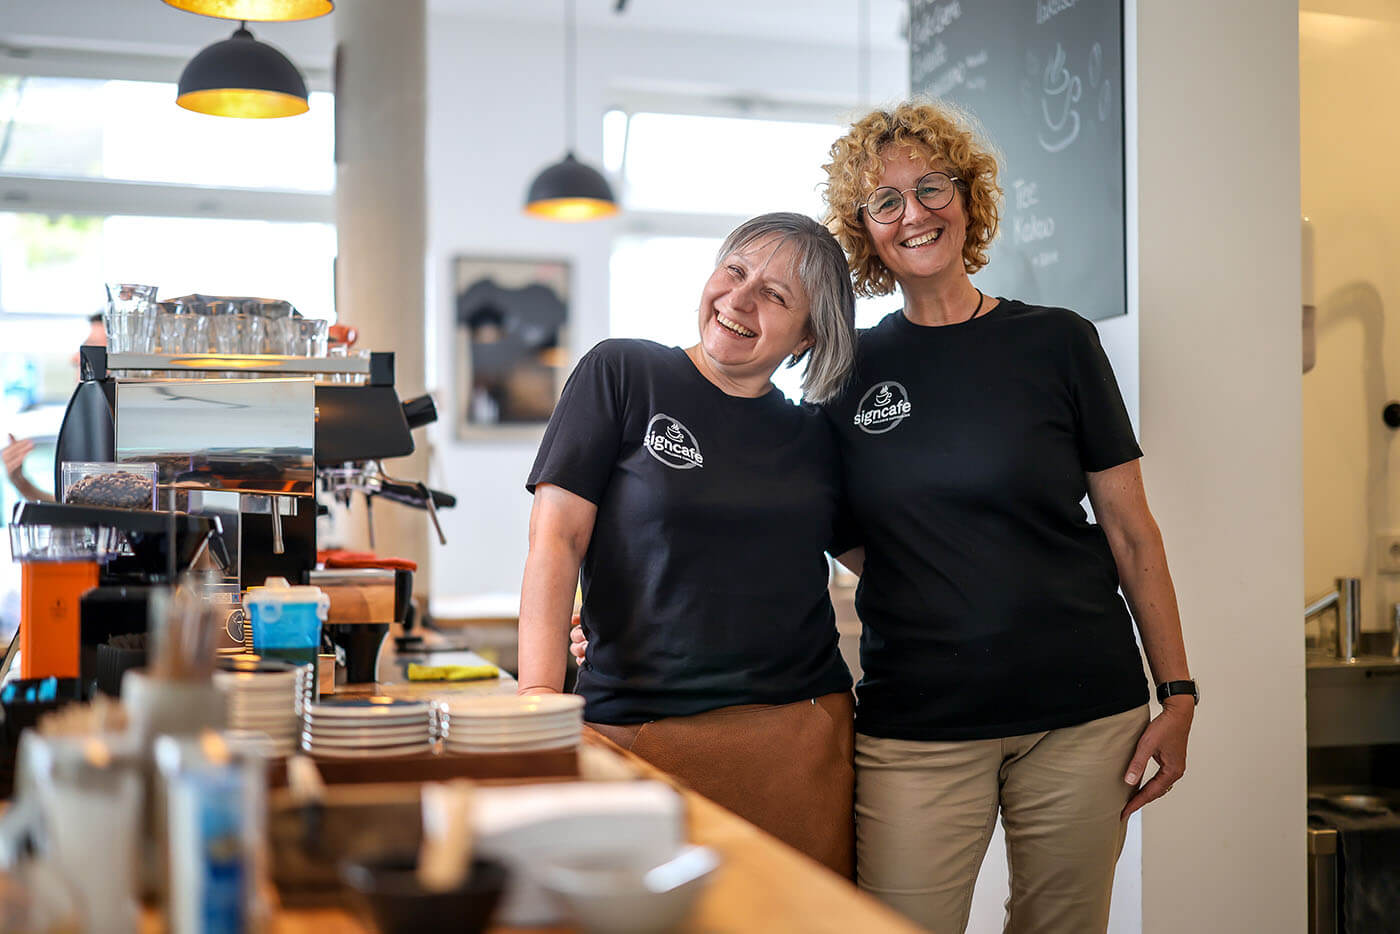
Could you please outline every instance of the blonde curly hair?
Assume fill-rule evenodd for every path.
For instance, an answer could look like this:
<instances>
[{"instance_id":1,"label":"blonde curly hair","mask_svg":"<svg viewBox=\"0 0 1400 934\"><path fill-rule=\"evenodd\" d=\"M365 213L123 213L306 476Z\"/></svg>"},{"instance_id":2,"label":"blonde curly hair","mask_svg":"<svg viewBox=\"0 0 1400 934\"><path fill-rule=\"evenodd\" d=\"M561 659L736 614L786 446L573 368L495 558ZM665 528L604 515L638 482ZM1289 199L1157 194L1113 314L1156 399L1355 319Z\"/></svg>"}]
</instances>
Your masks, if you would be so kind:
<instances>
[{"instance_id":1,"label":"blonde curly hair","mask_svg":"<svg viewBox=\"0 0 1400 934\"><path fill-rule=\"evenodd\" d=\"M862 219L864 201L877 187L883 167L882 154L890 147L905 147L916 157L943 164L951 174L959 178L968 220L962 256L967 273L975 273L987 264L987 250L998 230L1002 191L998 183L998 154L982 137L974 118L948 102L914 99L900 103L891 110L876 110L853 122L848 132L831 145L831 161L823 167L829 177L824 189L828 207L825 222L847 254L855 293L867 296L890 294L896 285L892 274L875 252Z\"/></svg>"}]
</instances>

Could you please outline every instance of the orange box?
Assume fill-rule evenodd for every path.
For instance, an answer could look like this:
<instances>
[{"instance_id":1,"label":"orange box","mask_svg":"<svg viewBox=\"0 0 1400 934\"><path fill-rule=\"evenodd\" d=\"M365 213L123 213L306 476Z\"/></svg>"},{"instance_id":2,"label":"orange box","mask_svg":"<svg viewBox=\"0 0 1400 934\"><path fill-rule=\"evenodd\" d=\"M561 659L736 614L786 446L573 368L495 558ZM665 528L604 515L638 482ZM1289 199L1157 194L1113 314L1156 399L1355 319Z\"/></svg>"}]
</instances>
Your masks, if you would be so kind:
<instances>
[{"instance_id":1,"label":"orange box","mask_svg":"<svg viewBox=\"0 0 1400 934\"><path fill-rule=\"evenodd\" d=\"M80 599L85 592L98 584L98 565L95 561L21 562L21 602L20 641L22 678L61 677L78 677L80 653Z\"/></svg>"}]
</instances>

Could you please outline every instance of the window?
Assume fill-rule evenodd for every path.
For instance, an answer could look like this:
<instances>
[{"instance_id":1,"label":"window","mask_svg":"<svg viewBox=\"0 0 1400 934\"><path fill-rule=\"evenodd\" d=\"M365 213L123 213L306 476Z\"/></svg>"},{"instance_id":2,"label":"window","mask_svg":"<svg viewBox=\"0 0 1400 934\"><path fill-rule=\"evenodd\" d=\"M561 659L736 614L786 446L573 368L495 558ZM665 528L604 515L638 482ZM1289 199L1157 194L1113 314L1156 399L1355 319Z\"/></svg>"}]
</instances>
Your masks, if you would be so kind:
<instances>
[{"instance_id":1,"label":"window","mask_svg":"<svg viewBox=\"0 0 1400 934\"><path fill-rule=\"evenodd\" d=\"M837 125L679 114L636 113L628 119L623 167L624 203L629 210L709 213L750 216L773 211L796 211L819 217L824 211L821 190L827 151L840 130Z\"/></svg>"},{"instance_id":2,"label":"window","mask_svg":"<svg viewBox=\"0 0 1400 934\"><path fill-rule=\"evenodd\" d=\"M288 299L306 316L333 317L333 97L313 91L309 114L277 120L233 120L189 112L175 105L176 86L167 82L0 74L0 202L23 210L0 214L0 322L14 315L86 316L102 306L104 281L138 281L156 284L162 297L192 293L258 295Z\"/></svg>"},{"instance_id":3,"label":"window","mask_svg":"<svg viewBox=\"0 0 1400 934\"><path fill-rule=\"evenodd\" d=\"M714 266L715 255L723 238L633 236L620 237L613 247L610 270L611 331L616 336L644 337L664 344L686 346L696 341L698 301L701 291Z\"/></svg>"},{"instance_id":4,"label":"window","mask_svg":"<svg viewBox=\"0 0 1400 934\"><path fill-rule=\"evenodd\" d=\"M84 316L100 310L105 300L104 283L115 281L141 282L158 285L160 297L194 293L252 295L289 298L305 316L332 318L332 265L336 250L335 228L330 224L178 217L90 216L0 213L0 308L10 315L57 315ZM0 348L19 346L6 341L0 329Z\"/></svg>"},{"instance_id":5,"label":"window","mask_svg":"<svg viewBox=\"0 0 1400 934\"><path fill-rule=\"evenodd\" d=\"M821 188L830 145L843 129L839 123L656 112L610 111L604 118L605 167L620 177L625 229L614 242L610 271L610 333L614 336L644 338L686 347L697 340L696 303L726 234L749 217L772 211L798 211L819 219L825 210ZM857 298L857 327L868 327L901 304L897 295L876 299ZM779 369L773 380L790 398L799 398L804 367Z\"/></svg>"},{"instance_id":6,"label":"window","mask_svg":"<svg viewBox=\"0 0 1400 934\"><path fill-rule=\"evenodd\" d=\"M0 203L10 210L0 212L0 447L11 434L37 442L24 467L29 478L45 490L52 484L52 444L76 376L75 350L89 330L86 318L103 307L106 281L155 283L162 298L196 292L286 298L309 317L333 317L333 263L337 245L333 221L333 97L313 91L309 114L279 120L232 120L188 112L175 105L176 88L170 82L0 74ZM114 64L112 72L143 73L161 66L134 59ZM0 476L0 523L15 499L14 489ZM0 633L4 632L5 588L0 587ZM0 573L4 573L9 551L0 545Z\"/></svg>"},{"instance_id":7,"label":"window","mask_svg":"<svg viewBox=\"0 0 1400 934\"><path fill-rule=\"evenodd\" d=\"M0 173L49 177L120 180L240 188L328 192L333 189L335 173L332 154L333 96L320 91L311 95L311 111L298 117L272 120L235 120L194 113L175 106L176 85L156 82L0 75Z\"/></svg>"}]
</instances>

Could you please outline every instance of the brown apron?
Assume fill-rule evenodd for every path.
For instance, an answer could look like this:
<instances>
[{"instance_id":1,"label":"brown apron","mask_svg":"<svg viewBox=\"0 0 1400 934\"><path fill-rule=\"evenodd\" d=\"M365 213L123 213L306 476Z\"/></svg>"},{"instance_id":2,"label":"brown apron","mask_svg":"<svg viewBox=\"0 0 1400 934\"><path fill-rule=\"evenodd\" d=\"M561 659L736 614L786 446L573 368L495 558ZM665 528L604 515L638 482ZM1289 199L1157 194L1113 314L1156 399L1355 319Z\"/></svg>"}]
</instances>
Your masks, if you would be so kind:
<instances>
[{"instance_id":1,"label":"brown apron","mask_svg":"<svg viewBox=\"0 0 1400 934\"><path fill-rule=\"evenodd\" d=\"M847 878L854 876L853 794L854 701L849 691L783 705L738 705L694 715L628 725L588 724L596 731L734 813Z\"/></svg>"}]
</instances>

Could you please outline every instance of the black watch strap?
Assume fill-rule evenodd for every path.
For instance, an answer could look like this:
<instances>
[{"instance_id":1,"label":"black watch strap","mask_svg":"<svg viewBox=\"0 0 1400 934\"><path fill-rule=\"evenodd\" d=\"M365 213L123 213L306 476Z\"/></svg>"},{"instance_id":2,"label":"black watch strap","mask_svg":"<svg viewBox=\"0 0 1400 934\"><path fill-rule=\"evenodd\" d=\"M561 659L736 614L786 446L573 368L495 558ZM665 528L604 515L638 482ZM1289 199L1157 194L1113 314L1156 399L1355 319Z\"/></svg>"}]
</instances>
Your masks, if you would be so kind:
<instances>
[{"instance_id":1,"label":"black watch strap","mask_svg":"<svg viewBox=\"0 0 1400 934\"><path fill-rule=\"evenodd\" d=\"M1199 704L1199 691L1195 680L1166 681L1157 686L1157 700L1163 704L1168 697L1178 695L1190 695L1197 704Z\"/></svg>"}]
</instances>

